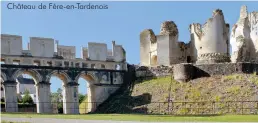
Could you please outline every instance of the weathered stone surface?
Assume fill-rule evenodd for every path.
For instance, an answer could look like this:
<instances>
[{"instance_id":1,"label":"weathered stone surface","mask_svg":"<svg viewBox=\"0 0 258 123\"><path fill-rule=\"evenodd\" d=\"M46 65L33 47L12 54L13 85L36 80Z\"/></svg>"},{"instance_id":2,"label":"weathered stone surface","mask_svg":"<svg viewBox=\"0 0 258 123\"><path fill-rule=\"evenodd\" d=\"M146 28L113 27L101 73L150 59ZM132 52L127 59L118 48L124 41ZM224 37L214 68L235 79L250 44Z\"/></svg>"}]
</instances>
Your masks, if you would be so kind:
<instances>
[{"instance_id":1,"label":"weathered stone surface","mask_svg":"<svg viewBox=\"0 0 258 123\"><path fill-rule=\"evenodd\" d=\"M175 80L179 81L180 82L185 82L190 80L190 78L191 80L194 74L194 73L193 69L194 71L192 64L176 64L178 65L174 65L173 70L174 71L175 71L173 74Z\"/></svg>"},{"instance_id":2,"label":"weathered stone surface","mask_svg":"<svg viewBox=\"0 0 258 123\"><path fill-rule=\"evenodd\" d=\"M140 35L140 57L141 65L142 65L146 66L150 64L150 54L149 54L151 50L151 45L152 43L156 43L156 37L154 33L151 29L145 29L147 30L142 31Z\"/></svg>"},{"instance_id":3,"label":"weathered stone surface","mask_svg":"<svg viewBox=\"0 0 258 123\"><path fill-rule=\"evenodd\" d=\"M172 75L173 71L173 66L169 67L165 66L152 67L140 66L141 67L137 66L136 69L136 77L140 78L149 77L157 77L168 76Z\"/></svg>"},{"instance_id":4,"label":"weathered stone surface","mask_svg":"<svg viewBox=\"0 0 258 123\"><path fill-rule=\"evenodd\" d=\"M238 62L256 62L258 61L257 58L258 57L257 53L258 45L258 41L257 43L258 36L257 31L258 33L257 24L258 21L257 16L257 12L253 12L248 14L247 8L246 6L242 6L240 12L240 17L236 24L233 26L231 35L230 40L230 41L232 48L232 53L231 60L233 63Z\"/></svg>"},{"instance_id":5,"label":"weathered stone surface","mask_svg":"<svg viewBox=\"0 0 258 123\"><path fill-rule=\"evenodd\" d=\"M255 72L258 72L258 64L256 63L244 63L238 62L240 63L226 63L210 64L194 65L198 70L195 71L196 77L200 77L204 75L203 73L205 73L209 75L229 75L235 73L244 73L251 74ZM202 71L202 73L201 74L197 71Z\"/></svg>"},{"instance_id":6,"label":"weathered stone surface","mask_svg":"<svg viewBox=\"0 0 258 123\"><path fill-rule=\"evenodd\" d=\"M190 25L189 29L191 34L191 43L194 43L193 44L190 49L192 54L191 56L197 57L197 61L196 62L197 64L210 63L229 62L230 61L229 56L229 42L228 38L229 30L229 24L225 23L224 16L222 10L218 9L215 9L212 14L212 18L209 18L206 23L202 26L198 23L194 23Z\"/></svg>"},{"instance_id":7,"label":"weathered stone surface","mask_svg":"<svg viewBox=\"0 0 258 123\"><path fill-rule=\"evenodd\" d=\"M241 35L237 37L236 40L237 51L233 52L231 58L231 60L233 63L240 62L248 61L250 53L249 55L248 52L249 48L248 50L248 45L247 43L242 35Z\"/></svg>"},{"instance_id":8,"label":"weathered stone surface","mask_svg":"<svg viewBox=\"0 0 258 123\"><path fill-rule=\"evenodd\" d=\"M185 82L191 79L193 79L203 77L207 77L215 75L228 75L236 73L242 73L249 74L258 73L258 63L248 63L241 62L237 63L224 63L204 64L184 64L186 63L181 64L177 64L170 67L161 66L157 67L147 67L143 66L139 67L139 66L135 68L136 70L136 78L140 79L144 79L160 77L167 76L173 76L175 80L177 80L181 82Z\"/></svg>"},{"instance_id":9,"label":"weathered stone surface","mask_svg":"<svg viewBox=\"0 0 258 123\"><path fill-rule=\"evenodd\" d=\"M168 35L177 36L178 34L178 29L176 25L173 21L166 21L161 24L160 35Z\"/></svg>"}]
</instances>

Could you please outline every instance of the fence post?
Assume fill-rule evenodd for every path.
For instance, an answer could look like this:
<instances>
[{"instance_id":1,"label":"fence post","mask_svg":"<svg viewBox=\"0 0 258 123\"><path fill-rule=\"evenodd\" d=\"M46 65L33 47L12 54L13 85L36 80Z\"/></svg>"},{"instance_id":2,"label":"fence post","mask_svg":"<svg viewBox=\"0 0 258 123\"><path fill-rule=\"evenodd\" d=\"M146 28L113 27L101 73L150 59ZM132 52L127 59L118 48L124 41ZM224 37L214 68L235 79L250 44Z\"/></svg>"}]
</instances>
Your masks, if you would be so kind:
<instances>
[{"instance_id":1,"label":"fence post","mask_svg":"<svg viewBox=\"0 0 258 123\"><path fill-rule=\"evenodd\" d=\"M173 114L174 104L173 100L171 103L172 108L171 111L172 113L170 114Z\"/></svg>"},{"instance_id":2,"label":"fence post","mask_svg":"<svg viewBox=\"0 0 258 123\"><path fill-rule=\"evenodd\" d=\"M160 102L158 102L159 104L159 114L161 114L160 107Z\"/></svg>"},{"instance_id":3,"label":"fence post","mask_svg":"<svg viewBox=\"0 0 258 123\"><path fill-rule=\"evenodd\" d=\"M197 102L197 113L199 116L199 102Z\"/></svg>"},{"instance_id":4,"label":"fence post","mask_svg":"<svg viewBox=\"0 0 258 123\"><path fill-rule=\"evenodd\" d=\"M242 110L241 114L243 115L243 101L241 101L241 110Z\"/></svg>"},{"instance_id":5,"label":"fence post","mask_svg":"<svg viewBox=\"0 0 258 123\"><path fill-rule=\"evenodd\" d=\"M213 107L212 105L213 109L213 114L217 114L215 112L215 102L213 101L212 103Z\"/></svg>"}]
</instances>

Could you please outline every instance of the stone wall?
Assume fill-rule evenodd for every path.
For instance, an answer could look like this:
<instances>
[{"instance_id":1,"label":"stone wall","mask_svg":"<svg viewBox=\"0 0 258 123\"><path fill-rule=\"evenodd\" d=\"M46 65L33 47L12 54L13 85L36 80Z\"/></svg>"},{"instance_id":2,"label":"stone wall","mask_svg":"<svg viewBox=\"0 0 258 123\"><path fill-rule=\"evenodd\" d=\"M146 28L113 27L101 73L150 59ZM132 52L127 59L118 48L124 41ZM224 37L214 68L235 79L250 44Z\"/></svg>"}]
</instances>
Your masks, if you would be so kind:
<instances>
[{"instance_id":1,"label":"stone wall","mask_svg":"<svg viewBox=\"0 0 258 123\"><path fill-rule=\"evenodd\" d=\"M258 63L220 63L216 64L209 64L197 65L193 65L198 69L196 70L195 70L199 75L198 70L203 71L210 75L227 75L235 73L242 73L251 74L255 72L258 72Z\"/></svg>"},{"instance_id":2,"label":"stone wall","mask_svg":"<svg viewBox=\"0 0 258 123\"><path fill-rule=\"evenodd\" d=\"M136 69L136 77L139 79L144 79L160 77L173 75L174 79L180 81L186 81L197 78L203 77L207 77L215 75L228 75L236 73L240 73L249 74L258 73L258 63L226 63L206 64L198 64L200 65L194 64L190 64L184 63L182 64L177 64L170 67L161 66L157 67L147 67L143 66L139 67L138 65L135 69Z\"/></svg>"},{"instance_id":3,"label":"stone wall","mask_svg":"<svg viewBox=\"0 0 258 123\"><path fill-rule=\"evenodd\" d=\"M21 36L13 35L1 34L1 54L19 55L23 54L22 53L22 38Z\"/></svg>"},{"instance_id":4,"label":"stone wall","mask_svg":"<svg viewBox=\"0 0 258 123\"><path fill-rule=\"evenodd\" d=\"M57 52L58 56L61 56L65 59L75 59L76 57L76 47L74 46L70 46L58 45Z\"/></svg>"},{"instance_id":5,"label":"stone wall","mask_svg":"<svg viewBox=\"0 0 258 123\"><path fill-rule=\"evenodd\" d=\"M45 57L53 57L54 55L54 39L50 38L46 38L34 37L30 37L30 51L32 56Z\"/></svg>"},{"instance_id":6,"label":"stone wall","mask_svg":"<svg viewBox=\"0 0 258 123\"><path fill-rule=\"evenodd\" d=\"M248 13L247 8L247 6L242 6L240 12L240 16L237 22L232 28L232 32L230 37L230 41L232 48L232 52L231 61L234 62L258 62L258 32L257 24L258 26L258 12L254 12Z\"/></svg>"},{"instance_id":7,"label":"stone wall","mask_svg":"<svg viewBox=\"0 0 258 123\"><path fill-rule=\"evenodd\" d=\"M136 77L139 78L157 77L169 76L173 74L173 66L171 67L163 66L153 67L139 66L135 66L136 73Z\"/></svg>"}]
</instances>

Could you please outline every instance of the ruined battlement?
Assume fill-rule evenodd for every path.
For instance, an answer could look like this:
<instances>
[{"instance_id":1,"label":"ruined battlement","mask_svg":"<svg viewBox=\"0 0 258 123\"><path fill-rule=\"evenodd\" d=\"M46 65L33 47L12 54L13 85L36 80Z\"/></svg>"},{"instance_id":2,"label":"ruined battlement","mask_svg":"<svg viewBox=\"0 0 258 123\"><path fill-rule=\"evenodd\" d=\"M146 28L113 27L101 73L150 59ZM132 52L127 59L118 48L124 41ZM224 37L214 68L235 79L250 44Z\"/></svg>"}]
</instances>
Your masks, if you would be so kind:
<instances>
[{"instance_id":1,"label":"ruined battlement","mask_svg":"<svg viewBox=\"0 0 258 123\"><path fill-rule=\"evenodd\" d=\"M190 36L191 38L189 43L185 43L178 41L179 32L176 25L174 21L165 21L161 24L160 35L155 35L151 29L144 30L140 35L140 49L141 65L144 66L152 66L152 67L164 65L165 66L170 66L174 64L185 63L204 64L208 64L236 62L258 62L258 12L248 13L246 6L242 6L240 10L240 15L239 19L235 25L233 25L232 31L230 36L230 25L225 22L223 11L220 9L213 10L211 18L207 19L206 23L202 24L198 23L193 23L189 25ZM232 47L232 55L230 55L230 47Z\"/></svg>"},{"instance_id":2,"label":"ruined battlement","mask_svg":"<svg viewBox=\"0 0 258 123\"><path fill-rule=\"evenodd\" d=\"M71 46L59 45L59 42L52 38L34 37L30 37L30 41L28 44L28 49L23 49L22 46L22 36L6 34L1 34L1 55L12 56L27 56L34 57L53 58L72 59L76 59L76 48L75 46ZM125 52L122 46L120 45L116 45L115 41L112 41L112 49L108 49L106 44L104 43L88 42L88 47L81 47L81 57L79 58L86 60L101 61L105 61L124 62L126 59Z\"/></svg>"}]
</instances>

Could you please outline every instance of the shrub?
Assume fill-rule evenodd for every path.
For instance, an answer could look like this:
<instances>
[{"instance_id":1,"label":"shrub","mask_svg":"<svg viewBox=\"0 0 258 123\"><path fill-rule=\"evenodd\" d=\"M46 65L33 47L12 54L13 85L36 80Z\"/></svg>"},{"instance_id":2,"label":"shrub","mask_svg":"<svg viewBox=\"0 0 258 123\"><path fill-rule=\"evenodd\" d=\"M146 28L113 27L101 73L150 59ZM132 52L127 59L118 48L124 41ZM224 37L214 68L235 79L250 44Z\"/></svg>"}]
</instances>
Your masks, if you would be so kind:
<instances>
[{"instance_id":1,"label":"shrub","mask_svg":"<svg viewBox=\"0 0 258 123\"><path fill-rule=\"evenodd\" d=\"M3 96L1 99L1 102L5 102L5 98Z\"/></svg>"},{"instance_id":2,"label":"shrub","mask_svg":"<svg viewBox=\"0 0 258 123\"><path fill-rule=\"evenodd\" d=\"M25 94L22 99L22 103L26 104L25 103L33 104L33 100L31 96L29 95L29 91L27 90L23 93Z\"/></svg>"},{"instance_id":3,"label":"shrub","mask_svg":"<svg viewBox=\"0 0 258 123\"><path fill-rule=\"evenodd\" d=\"M82 94L79 94L79 104L81 104L85 98L86 96Z\"/></svg>"}]
</instances>

